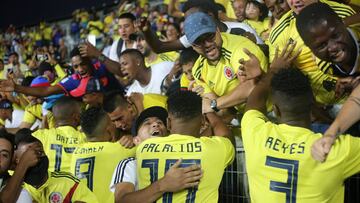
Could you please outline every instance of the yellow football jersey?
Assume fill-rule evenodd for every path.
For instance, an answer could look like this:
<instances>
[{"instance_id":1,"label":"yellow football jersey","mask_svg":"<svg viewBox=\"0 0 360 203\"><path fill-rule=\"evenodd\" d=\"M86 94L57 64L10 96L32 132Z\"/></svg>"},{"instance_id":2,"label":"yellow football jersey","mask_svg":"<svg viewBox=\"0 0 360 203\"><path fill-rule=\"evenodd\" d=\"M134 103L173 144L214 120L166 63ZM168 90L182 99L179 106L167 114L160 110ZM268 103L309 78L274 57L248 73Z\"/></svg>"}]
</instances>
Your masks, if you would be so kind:
<instances>
[{"instance_id":1,"label":"yellow football jersey","mask_svg":"<svg viewBox=\"0 0 360 203\"><path fill-rule=\"evenodd\" d=\"M153 182L163 177L165 173L178 159L182 158L182 162L181 167L185 167L190 165L197 164L201 165L203 172L203 176L198 187L196 188L192 188L174 194L172 193L165 193L157 202L218 202L218 188L221 181L224 170L232 161L234 158L235 153L233 145L227 138L219 137L206 137L196 138L192 136L174 134L167 137L163 137L148 139L138 146L136 153L137 163L137 172L139 179L139 189L142 189L149 185Z\"/></svg>"},{"instance_id":2,"label":"yellow football jersey","mask_svg":"<svg viewBox=\"0 0 360 203\"><path fill-rule=\"evenodd\" d=\"M66 172L70 171L70 165L72 154L77 146L82 143L86 142L86 138L84 134L76 129L70 126L60 126L60 127L48 129L40 129L33 133L33 136L40 140L43 144L44 150L49 159L49 171L66 171Z\"/></svg>"},{"instance_id":3,"label":"yellow football jersey","mask_svg":"<svg viewBox=\"0 0 360 203\"><path fill-rule=\"evenodd\" d=\"M26 106L23 118L23 122L29 123L31 124L35 123L36 119L42 120L42 106L41 104L38 104L34 105L30 105Z\"/></svg>"},{"instance_id":4,"label":"yellow football jersey","mask_svg":"<svg viewBox=\"0 0 360 203\"><path fill-rule=\"evenodd\" d=\"M176 55L173 54L173 52L167 52L165 53L157 54L157 56L156 60L155 60L151 62L150 63L146 57L145 59L145 63L146 67L149 67L155 64L156 64L166 61L174 62L178 56L178 54ZM176 51L175 53L177 53Z\"/></svg>"},{"instance_id":5,"label":"yellow football jersey","mask_svg":"<svg viewBox=\"0 0 360 203\"><path fill-rule=\"evenodd\" d=\"M48 179L40 188L35 188L28 184L24 184L24 188L30 193L32 197L35 202L43 203L50 202L48 203L63 202L77 202L75 201L94 203L99 202L95 195L86 187L85 183L83 183L78 179L69 173L61 172L48 172Z\"/></svg>"},{"instance_id":6,"label":"yellow football jersey","mask_svg":"<svg viewBox=\"0 0 360 203\"><path fill-rule=\"evenodd\" d=\"M118 143L102 142L89 142L83 144L76 148L73 154L71 164L71 173L72 173L84 182L86 182L89 189L94 192L97 198L103 202L114 203L114 196L111 191L107 189L111 183L112 175L118 163L122 160L130 157L134 157L135 155L136 148L128 149L122 146Z\"/></svg>"},{"instance_id":7,"label":"yellow football jersey","mask_svg":"<svg viewBox=\"0 0 360 203\"><path fill-rule=\"evenodd\" d=\"M228 94L241 82L237 79L236 74L240 66L239 61L241 59L248 60L249 58L247 54L243 51L243 47L249 50L253 54L257 57L260 62L261 68L266 72L268 65L268 60L264 54L259 47L250 40L244 37L236 35L225 33L220 33L223 41L220 60L216 66L210 65L207 61L207 59L202 56L199 57L193 66L192 73L198 85L204 83L208 86L205 89L205 93L208 93L208 88L219 97ZM238 108L243 109L244 105L240 105Z\"/></svg>"},{"instance_id":8,"label":"yellow football jersey","mask_svg":"<svg viewBox=\"0 0 360 203\"><path fill-rule=\"evenodd\" d=\"M344 187L343 180L360 171L360 138L356 138L349 135L341 136L336 142L327 158L326 162L320 163L314 160L311 155L311 147L314 141L322 137L322 134L316 134L308 129L304 128L291 126L284 124L277 125L269 121L261 112L254 110L249 110L244 115L242 119L242 135L246 159L246 164L249 181L251 201L255 203L261 203L265 202L270 203L288 202L307 203L336 203L344 201Z\"/></svg>"},{"instance_id":9,"label":"yellow football jersey","mask_svg":"<svg viewBox=\"0 0 360 203\"><path fill-rule=\"evenodd\" d=\"M167 101L167 97L162 95L156 94L144 94L143 97L143 105L144 109L146 109L155 106L159 106L164 108L168 108L166 106Z\"/></svg>"},{"instance_id":10,"label":"yellow football jersey","mask_svg":"<svg viewBox=\"0 0 360 203\"><path fill-rule=\"evenodd\" d=\"M269 38L270 62L272 61L275 55L275 51L277 47L282 50L288 42L290 40L296 41L297 43L293 53L294 54L301 48L302 50L300 54L297 58L295 64L303 73L309 77L313 91L315 97L318 102L325 104L332 104L341 102L342 98L335 98L335 92L333 87L337 80L337 78L330 75L326 74L320 70L315 61L315 57L307 46L304 45L304 43L299 34L296 27L296 18L291 10L282 16L282 17L271 30ZM342 18L355 14L355 12L349 6L335 2L331 1L322 0L320 1L327 4Z\"/></svg>"}]
</instances>

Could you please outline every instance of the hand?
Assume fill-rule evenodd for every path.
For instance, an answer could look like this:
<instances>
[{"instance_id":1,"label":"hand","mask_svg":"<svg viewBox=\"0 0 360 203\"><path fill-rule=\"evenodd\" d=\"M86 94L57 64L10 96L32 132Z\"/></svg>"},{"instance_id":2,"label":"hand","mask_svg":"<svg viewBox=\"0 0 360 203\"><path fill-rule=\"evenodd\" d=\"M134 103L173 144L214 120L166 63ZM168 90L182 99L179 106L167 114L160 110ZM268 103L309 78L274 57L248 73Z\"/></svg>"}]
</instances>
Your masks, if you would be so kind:
<instances>
[{"instance_id":1,"label":"hand","mask_svg":"<svg viewBox=\"0 0 360 203\"><path fill-rule=\"evenodd\" d=\"M175 76L182 70L178 59L177 59L174 64L169 74L170 79L171 79Z\"/></svg>"},{"instance_id":2,"label":"hand","mask_svg":"<svg viewBox=\"0 0 360 203\"><path fill-rule=\"evenodd\" d=\"M342 97L343 95L347 93L351 93L354 88L359 84L360 80L360 76L356 77L353 77L339 78L336 83L335 90L335 96L338 98Z\"/></svg>"},{"instance_id":3,"label":"hand","mask_svg":"<svg viewBox=\"0 0 360 203\"><path fill-rule=\"evenodd\" d=\"M332 146L336 139L336 136L326 135L323 136L323 137L319 139L314 142L311 148L311 153L313 158L318 161L320 162L324 162L331 149Z\"/></svg>"},{"instance_id":4,"label":"hand","mask_svg":"<svg viewBox=\"0 0 360 203\"><path fill-rule=\"evenodd\" d=\"M120 144L124 147L129 149L134 147L135 146L133 142L133 137L130 135L125 135L121 137L119 141Z\"/></svg>"},{"instance_id":5,"label":"hand","mask_svg":"<svg viewBox=\"0 0 360 203\"><path fill-rule=\"evenodd\" d=\"M7 79L9 80L0 80L0 91L11 92L15 90L15 82L11 79Z\"/></svg>"},{"instance_id":6,"label":"hand","mask_svg":"<svg viewBox=\"0 0 360 203\"><path fill-rule=\"evenodd\" d=\"M298 57L302 50L301 47L292 57L292 54L291 54L294 50L296 46L296 41L294 42L290 40L288 42L282 51L279 57L279 54L278 56L279 50L277 47L275 51L275 56L273 60L270 65L270 69L275 71L279 69L285 68L289 68L293 61Z\"/></svg>"},{"instance_id":7,"label":"hand","mask_svg":"<svg viewBox=\"0 0 360 203\"><path fill-rule=\"evenodd\" d=\"M198 185L202 176L202 171L200 165L194 165L196 164L183 168L181 168L181 164L182 160L180 159L168 170L163 178L159 180L160 188L161 191L166 192L177 192L182 190L188 188L194 187Z\"/></svg>"},{"instance_id":8,"label":"hand","mask_svg":"<svg viewBox=\"0 0 360 203\"><path fill-rule=\"evenodd\" d=\"M237 72L238 79L242 80L242 77L246 77L244 78L248 80L250 79L253 79L260 76L262 73L260 63L256 56L249 51L248 49L244 48L243 51L249 56L249 60L245 61L244 59L240 59L239 62L240 64L238 74Z\"/></svg>"},{"instance_id":9,"label":"hand","mask_svg":"<svg viewBox=\"0 0 360 203\"><path fill-rule=\"evenodd\" d=\"M79 48L81 56L85 57L98 58L101 54L101 52L94 47L90 42L86 41L85 43L79 45Z\"/></svg>"},{"instance_id":10,"label":"hand","mask_svg":"<svg viewBox=\"0 0 360 203\"><path fill-rule=\"evenodd\" d=\"M24 167L24 169L27 169L36 165L41 157L44 156L45 156L43 149L40 143L34 143L30 145L21 157L19 162L19 166Z\"/></svg>"}]
</instances>

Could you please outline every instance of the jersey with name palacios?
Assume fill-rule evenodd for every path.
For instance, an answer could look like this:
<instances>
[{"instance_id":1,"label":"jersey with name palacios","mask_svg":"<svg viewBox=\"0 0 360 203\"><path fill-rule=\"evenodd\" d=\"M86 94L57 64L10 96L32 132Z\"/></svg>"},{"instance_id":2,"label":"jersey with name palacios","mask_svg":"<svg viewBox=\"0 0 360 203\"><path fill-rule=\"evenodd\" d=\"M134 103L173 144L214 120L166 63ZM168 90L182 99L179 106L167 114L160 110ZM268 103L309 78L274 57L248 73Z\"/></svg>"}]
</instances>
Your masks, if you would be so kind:
<instances>
[{"instance_id":1,"label":"jersey with name palacios","mask_svg":"<svg viewBox=\"0 0 360 203\"><path fill-rule=\"evenodd\" d=\"M119 143L103 142L88 142L82 144L76 148L73 154L71 164L71 172L82 181L86 182L87 186L97 197L99 201L104 202L114 202L114 196L108 188L111 182L112 175L117 165L120 161L129 157L135 156L136 148L128 149L124 147Z\"/></svg>"},{"instance_id":2,"label":"jersey with name palacios","mask_svg":"<svg viewBox=\"0 0 360 203\"><path fill-rule=\"evenodd\" d=\"M225 168L231 163L234 158L235 153L234 148L229 139L221 137L204 137L196 138L192 136L173 134L167 137L152 138L145 141L139 145L136 152L137 166L137 171L140 190L163 177L166 172L177 160L182 159L181 167L185 167L196 164L200 164L203 171L203 175L199 185L195 188L186 189L176 193L165 193L157 202L218 202L218 188L222 178Z\"/></svg>"},{"instance_id":3,"label":"jersey with name palacios","mask_svg":"<svg viewBox=\"0 0 360 203\"><path fill-rule=\"evenodd\" d=\"M251 53L255 55L260 62L261 68L263 70L266 72L268 64L268 60L264 54L259 47L250 40L245 37L230 34L226 33L221 33L221 37L223 41L221 51L221 56L219 62L215 65L210 65L206 58L202 56L199 57L195 63L192 69L192 73L196 81L200 85L205 82L206 86L205 89L209 89L219 97L223 96L231 92L234 88L240 84L240 82L237 78L236 73L238 72L240 64L239 61L240 59L249 60L248 56L243 50L244 48L248 49Z\"/></svg>"},{"instance_id":4,"label":"jersey with name palacios","mask_svg":"<svg viewBox=\"0 0 360 203\"><path fill-rule=\"evenodd\" d=\"M321 163L314 160L311 155L311 147L314 141L322 137L322 134L317 134L305 128L297 127L284 124L275 124L271 122L260 112L256 110L249 110L244 115L242 119L242 136L246 159L246 165L248 174L251 202L256 203L277 203L281 202L294 203L333 203L344 202L344 180L354 174L360 172L360 138L356 138L349 135L340 136L333 146L325 162Z\"/></svg>"},{"instance_id":5,"label":"jersey with name palacios","mask_svg":"<svg viewBox=\"0 0 360 203\"><path fill-rule=\"evenodd\" d=\"M74 128L70 126L60 126L60 127L48 129L41 129L36 131L32 135L41 141L43 145L45 152L49 159L49 171L63 171L70 172L70 165L72 154L78 145L86 142L86 136L81 132Z\"/></svg>"},{"instance_id":6,"label":"jersey with name palacios","mask_svg":"<svg viewBox=\"0 0 360 203\"><path fill-rule=\"evenodd\" d=\"M304 74L308 76L313 90L316 101L325 104L332 104L341 102L343 98L339 98L335 97L335 90L334 85L336 84L337 78L329 74L322 72L316 63L316 58L308 47L304 43L299 34L296 27L296 17L291 10L284 14L281 18L272 29L269 36L269 42L270 62L274 59L275 53L277 47L281 52L288 42L289 41L296 41L296 46L293 52L294 55L298 50L302 49L300 54L295 61L295 66L299 68ZM355 14L354 10L349 7L349 6L332 1L322 0L320 1L327 4L342 18Z\"/></svg>"},{"instance_id":7,"label":"jersey with name palacios","mask_svg":"<svg viewBox=\"0 0 360 203\"><path fill-rule=\"evenodd\" d=\"M48 171L48 179L43 185L38 188L32 186L24 183L24 188L30 193L32 197L35 202L47 203L64 202L62 203L81 202L88 202L95 203L100 202L92 192L88 189L84 183L70 173L62 172L52 172Z\"/></svg>"}]
</instances>

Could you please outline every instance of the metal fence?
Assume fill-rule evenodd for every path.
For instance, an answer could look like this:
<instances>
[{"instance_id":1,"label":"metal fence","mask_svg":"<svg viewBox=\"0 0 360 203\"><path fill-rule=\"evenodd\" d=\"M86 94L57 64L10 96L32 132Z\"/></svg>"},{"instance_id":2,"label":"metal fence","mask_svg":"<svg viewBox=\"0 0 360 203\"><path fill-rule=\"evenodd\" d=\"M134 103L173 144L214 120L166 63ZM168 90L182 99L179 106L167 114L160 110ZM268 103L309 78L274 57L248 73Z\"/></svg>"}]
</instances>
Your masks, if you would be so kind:
<instances>
[{"instance_id":1,"label":"metal fence","mask_svg":"<svg viewBox=\"0 0 360 203\"><path fill-rule=\"evenodd\" d=\"M225 171L219 190L219 202L224 203L250 203L250 197L248 189L248 185L247 176L245 165L245 154L244 149L242 145L242 141L236 136L236 157L232 165L229 166ZM356 203L360 202L360 173L351 177L345 181L345 203Z\"/></svg>"}]
</instances>

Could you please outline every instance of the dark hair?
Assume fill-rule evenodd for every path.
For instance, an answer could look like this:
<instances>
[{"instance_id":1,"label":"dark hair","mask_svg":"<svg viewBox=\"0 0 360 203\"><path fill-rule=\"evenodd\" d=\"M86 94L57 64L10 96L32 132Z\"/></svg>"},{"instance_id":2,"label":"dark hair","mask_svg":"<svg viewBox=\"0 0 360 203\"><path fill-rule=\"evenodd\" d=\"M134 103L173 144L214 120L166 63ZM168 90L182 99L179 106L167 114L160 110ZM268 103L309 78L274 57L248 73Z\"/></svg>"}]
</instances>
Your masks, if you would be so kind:
<instances>
[{"instance_id":1,"label":"dark hair","mask_svg":"<svg viewBox=\"0 0 360 203\"><path fill-rule=\"evenodd\" d=\"M14 137L15 137L14 135L9 133L4 129L0 129L0 139L4 139L8 141L11 145L12 146L11 151L12 155L14 153L15 143Z\"/></svg>"},{"instance_id":2,"label":"dark hair","mask_svg":"<svg viewBox=\"0 0 360 203\"><path fill-rule=\"evenodd\" d=\"M313 97L312 90L308 77L303 74L299 69L295 68L290 68L286 69L282 69L273 75L271 82L272 93L275 98L273 99L283 103L282 107L287 109L287 111L295 113L305 113L310 110L313 101Z\"/></svg>"},{"instance_id":3,"label":"dark hair","mask_svg":"<svg viewBox=\"0 0 360 203\"><path fill-rule=\"evenodd\" d=\"M172 25L175 29L176 29L179 34L181 34L181 30L179 24L174 22L175 23L171 23L167 25L170 26Z\"/></svg>"},{"instance_id":4,"label":"dark hair","mask_svg":"<svg viewBox=\"0 0 360 203\"><path fill-rule=\"evenodd\" d=\"M111 92L105 96L104 103L103 107L106 112L109 113L113 112L116 108L120 106L124 106L128 104L128 102L124 96L120 92L116 91L112 92Z\"/></svg>"},{"instance_id":5,"label":"dark hair","mask_svg":"<svg viewBox=\"0 0 360 203\"><path fill-rule=\"evenodd\" d=\"M10 56L14 55L18 57L19 57L19 54L16 52L12 52L7 56L11 57Z\"/></svg>"},{"instance_id":6,"label":"dark hair","mask_svg":"<svg viewBox=\"0 0 360 203\"><path fill-rule=\"evenodd\" d=\"M0 59L0 62L4 64L4 63L3 59Z\"/></svg>"},{"instance_id":7,"label":"dark hair","mask_svg":"<svg viewBox=\"0 0 360 203\"><path fill-rule=\"evenodd\" d=\"M265 4L259 2L255 0L248 0L246 4L246 5L251 4L252 4L258 7L260 12L260 15L258 20L261 21L263 21L267 16L268 18L268 13L269 11Z\"/></svg>"},{"instance_id":8,"label":"dark hair","mask_svg":"<svg viewBox=\"0 0 360 203\"><path fill-rule=\"evenodd\" d=\"M26 76L28 77L25 77L21 83L22 86L30 86L31 83L35 77L31 76Z\"/></svg>"},{"instance_id":9,"label":"dark hair","mask_svg":"<svg viewBox=\"0 0 360 203\"><path fill-rule=\"evenodd\" d=\"M53 72L55 71L54 68L50 63L44 61L42 62L41 62L38 68L38 71L41 76L42 74L43 76L44 72L49 71Z\"/></svg>"},{"instance_id":10,"label":"dark hair","mask_svg":"<svg viewBox=\"0 0 360 203\"><path fill-rule=\"evenodd\" d=\"M143 60L144 60L144 57L142 53L137 49L127 49L121 53L119 58L124 55L128 54L139 58Z\"/></svg>"},{"instance_id":11,"label":"dark hair","mask_svg":"<svg viewBox=\"0 0 360 203\"><path fill-rule=\"evenodd\" d=\"M170 114L177 118L184 120L191 119L198 116L202 114L202 100L200 96L193 92L189 91L178 91L169 95L169 97L167 101L168 110L169 114Z\"/></svg>"},{"instance_id":12,"label":"dark hair","mask_svg":"<svg viewBox=\"0 0 360 203\"><path fill-rule=\"evenodd\" d=\"M184 13L190 9L196 7L201 11L207 13L212 13L216 20L217 18L218 20L218 11L215 3L214 0L189 0L184 3L183 11Z\"/></svg>"},{"instance_id":13,"label":"dark hair","mask_svg":"<svg viewBox=\"0 0 360 203\"><path fill-rule=\"evenodd\" d=\"M124 13L120 15L119 18L120 19L130 19L131 21L135 21L136 19L136 17L131 13Z\"/></svg>"},{"instance_id":14,"label":"dark hair","mask_svg":"<svg viewBox=\"0 0 360 203\"><path fill-rule=\"evenodd\" d=\"M63 96L56 100L56 101L53 107L52 108L53 114L56 121L62 120L66 120L71 119L71 116L75 113L77 108L80 108L78 101L71 97L65 96Z\"/></svg>"},{"instance_id":15,"label":"dark hair","mask_svg":"<svg viewBox=\"0 0 360 203\"><path fill-rule=\"evenodd\" d=\"M75 56L81 56L80 50L79 49L77 45L76 47L71 50L70 54L70 58L74 57Z\"/></svg>"},{"instance_id":16,"label":"dark hair","mask_svg":"<svg viewBox=\"0 0 360 203\"><path fill-rule=\"evenodd\" d=\"M42 142L33 136L32 135L32 131L30 129L26 128L21 128L23 129L18 130L15 135L15 144L17 148L21 143L26 144L37 142L41 143Z\"/></svg>"},{"instance_id":17,"label":"dark hair","mask_svg":"<svg viewBox=\"0 0 360 203\"><path fill-rule=\"evenodd\" d=\"M185 49L180 52L179 61L180 65L182 65L186 64L190 62L195 62L199 56L199 54L190 47L190 48Z\"/></svg>"},{"instance_id":18,"label":"dark hair","mask_svg":"<svg viewBox=\"0 0 360 203\"><path fill-rule=\"evenodd\" d=\"M81 119L80 124L83 131L86 135L88 137L94 137L94 136L103 134L104 126L104 121L106 121L106 117L108 116L105 111L101 108L97 108L93 107L94 108L90 108L85 111L81 113Z\"/></svg>"},{"instance_id":19,"label":"dark hair","mask_svg":"<svg viewBox=\"0 0 360 203\"><path fill-rule=\"evenodd\" d=\"M299 34L305 43L306 44L308 44L307 34L311 28L318 26L319 24L323 22L323 20L327 20L331 19L331 21L335 21L341 24L342 20L330 6L326 4L322 3L318 2L320 3L314 3L307 6L300 12L296 19L296 26L299 33Z\"/></svg>"}]
</instances>

